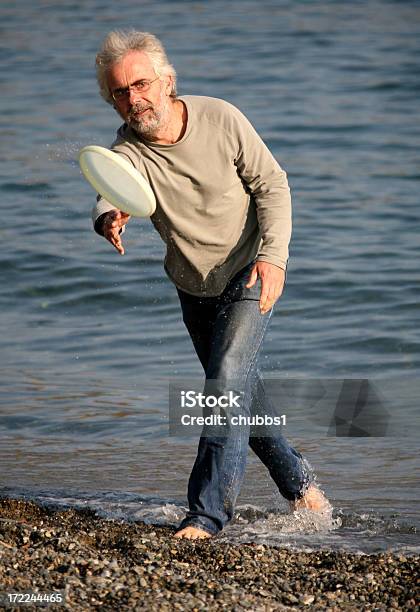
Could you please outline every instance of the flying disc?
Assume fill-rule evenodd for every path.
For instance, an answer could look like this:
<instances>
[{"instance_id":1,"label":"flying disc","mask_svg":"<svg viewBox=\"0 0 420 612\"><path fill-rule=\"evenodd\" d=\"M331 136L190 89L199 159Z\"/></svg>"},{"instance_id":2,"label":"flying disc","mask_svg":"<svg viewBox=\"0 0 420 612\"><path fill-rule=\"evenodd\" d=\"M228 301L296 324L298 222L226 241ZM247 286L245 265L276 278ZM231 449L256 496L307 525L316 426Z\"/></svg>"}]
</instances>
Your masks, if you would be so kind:
<instances>
[{"instance_id":1,"label":"flying disc","mask_svg":"<svg viewBox=\"0 0 420 612\"><path fill-rule=\"evenodd\" d=\"M79 154L79 165L86 179L99 194L117 208L131 215L139 217L146 217L152 215L156 208L156 200L153 192L149 184L139 171L128 161L116 153L106 148L94 145L90 145L82 148Z\"/></svg>"}]
</instances>

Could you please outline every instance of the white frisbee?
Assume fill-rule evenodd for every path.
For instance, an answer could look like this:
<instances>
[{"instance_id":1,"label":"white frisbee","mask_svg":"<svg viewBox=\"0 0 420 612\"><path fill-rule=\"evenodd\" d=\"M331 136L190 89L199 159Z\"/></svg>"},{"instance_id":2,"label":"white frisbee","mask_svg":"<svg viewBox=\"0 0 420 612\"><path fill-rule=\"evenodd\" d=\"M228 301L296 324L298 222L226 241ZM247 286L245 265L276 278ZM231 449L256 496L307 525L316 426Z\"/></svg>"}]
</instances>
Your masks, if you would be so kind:
<instances>
[{"instance_id":1,"label":"white frisbee","mask_svg":"<svg viewBox=\"0 0 420 612\"><path fill-rule=\"evenodd\" d=\"M139 217L147 217L152 215L156 208L156 200L153 192L149 184L139 171L135 169L131 163L116 153L101 146L90 145L82 148L79 153L79 165L86 179L99 194L117 208L131 215Z\"/></svg>"}]
</instances>

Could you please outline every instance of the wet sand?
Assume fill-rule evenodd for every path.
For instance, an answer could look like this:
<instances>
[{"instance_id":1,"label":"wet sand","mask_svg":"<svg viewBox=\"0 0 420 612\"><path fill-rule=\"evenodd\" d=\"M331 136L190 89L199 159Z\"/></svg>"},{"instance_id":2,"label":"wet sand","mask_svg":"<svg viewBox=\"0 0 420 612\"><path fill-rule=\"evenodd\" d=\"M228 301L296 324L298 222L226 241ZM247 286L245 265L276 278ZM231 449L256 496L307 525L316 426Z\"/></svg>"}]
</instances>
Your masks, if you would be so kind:
<instances>
[{"instance_id":1,"label":"wet sand","mask_svg":"<svg viewBox=\"0 0 420 612\"><path fill-rule=\"evenodd\" d=\"M6 594L33 591L44 593L63 591L65 604L49 604L49 609L88 610L245 610L260 611L305 609L312 610L418 610L415 584L419 571L419 557L385 553L368 555L321 551L306 553L263 545L249 544L234 546L213 539L195 542L173 539L174 530L170 528L102 519L90 510L66 510L42 507L31 502L3 498L0 502L0 587L4 606ZM26 604L14 609L28 610L36 607Z\"/></svg>"}]
</instances>

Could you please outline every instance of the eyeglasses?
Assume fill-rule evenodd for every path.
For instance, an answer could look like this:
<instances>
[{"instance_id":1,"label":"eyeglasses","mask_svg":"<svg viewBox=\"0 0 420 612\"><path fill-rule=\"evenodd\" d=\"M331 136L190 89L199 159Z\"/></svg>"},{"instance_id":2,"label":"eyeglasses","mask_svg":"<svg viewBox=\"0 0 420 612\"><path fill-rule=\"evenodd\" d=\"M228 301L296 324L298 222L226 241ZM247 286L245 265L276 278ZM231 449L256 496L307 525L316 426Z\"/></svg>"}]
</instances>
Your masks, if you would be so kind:
<instances>
[{"instance_id":1,"label":"eyeglasses","mask_svg":"<svg viewBox=\"0 0 420 612\"><path fill-rule=\"evenodd\" d=\"M157 76L154 80L142 79L132 84L128 87L124 88L118 88L111 92L112 98L116 101L121 101L128 98L132 90L135 93L144 93L148 91L153 83L161 77Z\"/></svg>"}]
</instances>

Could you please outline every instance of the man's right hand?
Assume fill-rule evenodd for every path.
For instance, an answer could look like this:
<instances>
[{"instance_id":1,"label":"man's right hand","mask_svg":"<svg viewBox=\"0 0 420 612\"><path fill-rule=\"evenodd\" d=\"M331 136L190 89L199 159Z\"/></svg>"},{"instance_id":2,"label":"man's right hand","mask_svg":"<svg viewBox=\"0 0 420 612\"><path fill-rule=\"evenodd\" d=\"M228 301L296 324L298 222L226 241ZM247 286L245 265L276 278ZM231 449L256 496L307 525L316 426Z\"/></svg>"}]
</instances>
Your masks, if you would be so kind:
<instances>
[{"instance_id":1,"label":"man's right hand","mask_svg":"<svg viewBox=\"0 0 420 612\"><path fill-rule=\"evenodd\" d=\"M122 244L121 233L123 228L130 219L130 215L119 210L112 210L105 214L103 225L103 232L104 236L117 250L122 256L125 252Z\"/></svg>"}]
</instances>

